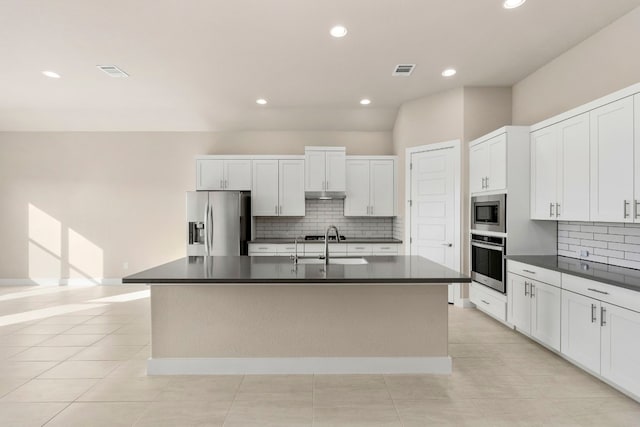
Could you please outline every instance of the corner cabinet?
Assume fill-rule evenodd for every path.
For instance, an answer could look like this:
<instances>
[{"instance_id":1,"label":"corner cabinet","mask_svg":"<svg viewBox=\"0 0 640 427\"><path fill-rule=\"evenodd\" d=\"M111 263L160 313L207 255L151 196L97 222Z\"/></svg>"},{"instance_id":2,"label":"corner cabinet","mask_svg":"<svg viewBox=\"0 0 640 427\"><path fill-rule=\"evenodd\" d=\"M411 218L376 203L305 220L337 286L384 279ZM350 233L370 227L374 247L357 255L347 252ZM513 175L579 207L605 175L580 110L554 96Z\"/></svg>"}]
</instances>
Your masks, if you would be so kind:
<instances>
[{"instance_id":1,"label":"corner cabinet","mask_svg":"<svg viewBox=\"0 0 640 427\"><path fill-rule=\"evenodd\" d=\"M305 209L304 178L305 163L303 158L298 157L283 159L253 159L253 168L252 216L305 216Z\"/></svg>"},{"instance_id":2,"label":"corner cabinet","mask_svg":"<svg viewBox=\"0 0 640 427\"><path fill-rule=\"evenodd\" d=\"M306 191L345 191L346 148L342 147L305 147L305 170L306 168L304 183Z\"/></svg>"},{"instance_id":3,"label":"corner cabinet","mask_svg":"<svg viewBox=\"0 0 640 427\"><path fill-rule=\"evenodd\" d=\"M589 165L590 154L589 119L589 114L585 113L572 118L535 131L531 133L531 219L546 220L565 220L588 221L589 217L590 188Z\"/></svg>"},{"instance_id":4,"label":"corner cabinet","mask_svg":"<svg viewBox=\"0 0 640 427\"><path fill-rule=\"evenodd\" d=\"M473 142L470 146L469 170L470 180L470 190L471 194L492 191L505 190L507 187L507 133L496 136L484 141Z\"/></svg>"},{"instance_id":5,"label":"corner cabinet","mask_svg":"<svg viewBox=\"0 0 640 427\"><path fill-rule=\"evenodd\" d=\"M363 157L359 156L348 156L346 162L346 197L344 203L344 216L359 216L390 217L396 215L396 184L397 158L390 156Z\"/></svg>"},{"instance_id":6,"label":"corner cabinet","mask_svg":"<svg viewBox=\"0 0 640 427\"><path fill-rule=\"evenodd\" d=\"M219 190L250 191L252 183L251 172L251 158L230 158L226 156L204 156L196 159L196 190L205 190L214 191Z\"/></svg>"}]
</instances>

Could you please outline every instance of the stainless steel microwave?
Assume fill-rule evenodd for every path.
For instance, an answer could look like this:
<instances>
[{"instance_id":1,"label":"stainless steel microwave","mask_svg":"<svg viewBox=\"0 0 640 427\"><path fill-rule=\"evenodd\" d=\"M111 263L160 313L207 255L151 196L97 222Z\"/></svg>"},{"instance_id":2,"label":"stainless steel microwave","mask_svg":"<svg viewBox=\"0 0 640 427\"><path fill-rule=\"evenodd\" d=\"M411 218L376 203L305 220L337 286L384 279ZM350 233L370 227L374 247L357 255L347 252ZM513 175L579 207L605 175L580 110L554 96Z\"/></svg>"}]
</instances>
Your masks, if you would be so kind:
<instances>
[{"instance_id":1,"label":"stainless steel microwave","mask_svg":"<svg viewBox=\"0 0 640 427\"><path fill-rule=\"evenodd\" d=\"M499 194L495 195L481 196L471 198L471 230L488 231L506 233L506 194Z\"/></svg>"}]
</instances>

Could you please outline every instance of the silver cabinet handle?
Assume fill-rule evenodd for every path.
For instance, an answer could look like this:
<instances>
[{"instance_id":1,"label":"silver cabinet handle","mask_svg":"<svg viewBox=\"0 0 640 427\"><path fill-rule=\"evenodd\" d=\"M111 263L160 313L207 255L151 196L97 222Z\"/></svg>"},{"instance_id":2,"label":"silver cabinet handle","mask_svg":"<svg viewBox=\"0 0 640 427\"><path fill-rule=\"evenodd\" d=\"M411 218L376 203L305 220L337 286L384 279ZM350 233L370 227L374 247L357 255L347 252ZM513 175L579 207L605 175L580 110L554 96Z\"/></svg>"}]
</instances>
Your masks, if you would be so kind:
<instances>
[{"instance_id":1,"label":"silver cabinet handle","mask_svg":"<svg viewBox=\"0 0 640 427\"><path fill-rule=\"evenodd\" d=\"M634 202L634 218L637 219L638 217L638 205L640 202L640 201L636 200Z\"/></svg>"},{"instance_id":2,"label":"silver cabinet handle","mask_svg":"<svg viewBox=\"0 0 640 427\"><path fill-rule=\"evenodd\" d=\"M204 226L205 226L204 231L205 237L205 255L209 255L209 230L208 226L209 210L209 204L207 203L205 207L204 214Z\"/></svg>"},{"instance_id":3,"label":"silver cabinet handle","mask_svg":"<svg viewBox=\"0 0 640 427\"><path fill-rule=\"evenodd\" d=\"M483 189L487 188L486 183L486 179L484 176L482 179L482 187Z\"/></svg>"},{"instance_id":4,"label":"silver cabinet handle","mask_svg":"<svg viewBox=\"0 0 640 427\"><path fill-rule=\"evenodd\" d=\"M487 190L489 187L489 177L486 177L485 179L486 185Z\"/></svg>"},{"instance_id":5,"label":"silver cabinet handle","mask_svg":"<svg viewBox=\"0 0 640 427\"><path fill-rule=\"evenodd\" d=\"M528 282L525 281L524 291L524 295L527 296L529 295L528 290L528 284L529 286Z\"/></svg>"},{"instance_id":6,"label":"silver cabinet handle","mask_svg":"<svg viewBox=\"0 0 640 427\"><path fill-rule=\"evenodd\" d=\"M558 203L556 203L556 217L559 217L560 215L560 204Z\"/></svg>"},{"instance_id":7,"label":"silver cabinet handle","mask_svg":"<svg viewBox=\"0 0 640 427\"><path fill-rule=\"evenodd\" d=\"M596 319L596 306L595 304L591 304L591 323L595 323Z\"/></svg>"},{"instance_id":8,"label":"silver cabinet handle","mask_svg":"<svg viewBox=\"0 0 640 427\"><path fill-rule=\"evenodd\" d=\"M383 250L388 250L391 248L389 247L381 247L378 249Z\"/></svg>"},{"instance_id":9,"label":"silver cabinet handle","mask_svg":"<svg viewBox=\"0 0 640 427\"><path fill-rule=\"evenodd\" d=\"M550 217L553 217L554 215L554 203L550 203Z\"/></svg>"},{"instance_id":10,"label":"silver cabinet handle","mask_svg":"<svg viewBox=\"0 0 640 427\"><path fill-rule=\"evenodd\" d=\"M482 300L480 301L487 305L490 305L490 303L484 300Z\"/></svg>"},{"instance_id":11,"label":"silver cabinet handle","mask_svg":"<svg viewBox=\"0 0 640 427\"><path fill-rule=\"evenodd\" d=\"M606 309L605 307L601 307L601 326L606 326Z\"/></svg>"},{"instance_id":12,"label":"silver cabinet handle","mask_svg":"<svg viewBox=\"0 0 640 427\"><path fill-rule=\"evenodd\" d=\"M442 246L451 247L454 245L451 243L442 243Z\"/></svg>"},{"instance_id":13,"label":"silver cabinet handle","mask_svg":"<svg viewBox=\"0 0 640 427\"><path fill-rule=\"evenodd\" d=\"M282 210L283 212L282 206L283 205L279 205L279 215L282 215Z\"/></svg>"},{"instance_id":14,"label":"silver cabinet handle","mask_svg":"<svg viewBox=\"0 0 640 427\"><path fill-rule=\"evenodd\" d=\"M374 208L372 205L370 208L370 214L373 215L374 213Z\"/></svg>"},{"instance_id":15,"label":"silver cabinet handle","mask_svg":"<svg viewBox=\"0 0 640 427\"><path fill-rule=\"evenodd\" d=\"M629 216L628 213L627 208L629 204L629 201L625 200L624 199L623 206L623 212L625 220Z\"/></svg>"},{"instance_id":16,"label":"silver cabinet handle","mask_svg":"<svg viewBox=\"0 0 640 427\"><path fill-rule=\"evenodd\" d=\"M531 298L534 298L535 296L534 292L535 286L532 282L530 285L530 294Z\"/></svg>"},{"instance_id":17,"label":"silver cabinet handle","mask_svg":"<svg viewBox=\"0 0 640 427\"><path fill-rule=\"evenodd\" d=\"M523 271L531 274L536 274L536 272L530 270L524 269L523 270Z\"/></svg>"},{"instance_id":18,"label":"silver cabinet handle","mask_svg":"<svg viewBox=\"0 0 640 427\"><path fill-rule=\"evenodd\" d=\"M605 295L609 295L609 292L603 291L596 289L592 288L588 288L588 290L594 292L599 293Z\"/></svg>"}]
</instances>

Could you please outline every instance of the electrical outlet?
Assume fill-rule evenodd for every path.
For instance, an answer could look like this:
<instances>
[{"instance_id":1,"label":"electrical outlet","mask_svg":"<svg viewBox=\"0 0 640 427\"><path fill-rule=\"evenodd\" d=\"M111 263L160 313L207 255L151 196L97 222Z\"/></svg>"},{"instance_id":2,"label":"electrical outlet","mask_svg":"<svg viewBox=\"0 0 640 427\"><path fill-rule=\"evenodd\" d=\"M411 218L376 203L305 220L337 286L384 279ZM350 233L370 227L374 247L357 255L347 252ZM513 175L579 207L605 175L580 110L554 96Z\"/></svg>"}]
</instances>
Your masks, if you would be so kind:
<instances>
[{"instance_id":1,"label":"electrical outlet","mask_svg":"<svg viewBox=\"0 0 640 427\"><path fill-rule=\"evenodd\" d=\"M579 256L582 257L588 257L589 255L589 251L587 250L582 249L578 251L577 251Z\"/></svg>"},{"instance_id":2,"label":"electrical outlet","mask_svg":"<svg viewBox=\"0 0 640 427\"><path fill-rule=\"evenodd\" d=\"M126 270L130 267L129 266L128 262L124 262L123 265L123 269Z\"/></svg>"}]
</instances>

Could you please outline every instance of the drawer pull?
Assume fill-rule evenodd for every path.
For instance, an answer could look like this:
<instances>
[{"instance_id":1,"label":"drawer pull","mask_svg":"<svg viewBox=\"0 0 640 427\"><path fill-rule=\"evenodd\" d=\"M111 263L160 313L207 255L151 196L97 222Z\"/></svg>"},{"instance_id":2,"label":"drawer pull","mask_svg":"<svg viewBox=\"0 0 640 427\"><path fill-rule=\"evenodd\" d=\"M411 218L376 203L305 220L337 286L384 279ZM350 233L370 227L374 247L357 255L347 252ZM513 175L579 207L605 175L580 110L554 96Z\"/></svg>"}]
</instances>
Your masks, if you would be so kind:
<instances>
[{"instance_id":1,"label":"drawer pull","mask_svg":"<svg viewBox=\"0 0 640 427\"><path fill-rule=\"evenodd\" d=\"M392 248L388 247L380 247L380 250L389 250Z\"/></svg>"},{"instance_id":2,"label":"drawer pull","mask_svg":"<svg viewBox=\"0 0 640 427\"><path fill-rule=\"evenodd\" d=\"M592 288L588 288L589 291L591 291L605 295L609 295L609 292L602 291L597 289Z\"/></svg>"},{"instance_id":3,"label":"drawer pull","mask_svg":"<svg viewBox=\"0 0 640 427\"><path fill-rule=\"evenodd\" d=\"M363 250L366 248L362 247L355 247L355 249Z\"/></svg>"},{"instance_id":4,"label":"drawer pull","mask_svg":"<svg viewBox=\"0 0 640 427\"><path fill-rule=\"evenodd\" d=\"M490 303L484 300L482 300L480 301L487 305L490 305Z\"/></svg>"},{"instance_id":5,"label":"drawer pull","mask_svg":"<svg viewBox=\"0 0 640 427\"><path fill-rule=\"evenodd\" d=\"M601 326L606 326L606 309L605 307L601 307Z\"/></svg>"},{"instance_id":6,"label":"drawer pull","mask_svg":"<svg viewBox=\"0 0 640 427\"><path fill-rule=\"evenodd\" d=\"M260 247L258 249L262 250L266 250L269 248L265 247Z\"/></svg>"},{"instance_id":7,"label":"drawer pull","mask_svg":"<svg viewBox=\"0 0 640 427\"><path fill-rule=\"evenodd\" d=\"M524 269L523 270L524 272L532 274L536 274L536 272L530 270Z\"/></svg>"},{"instance_id":8,"label":"drawer pull","mask_svg":"<svg viewBox=\"0 0 640 427\"><path fill-rule=\"evenodd\" d=\"M596 319L596 306L595 304L591 304L591 323L595 323Z\"/></svg>"}]
</instances>

